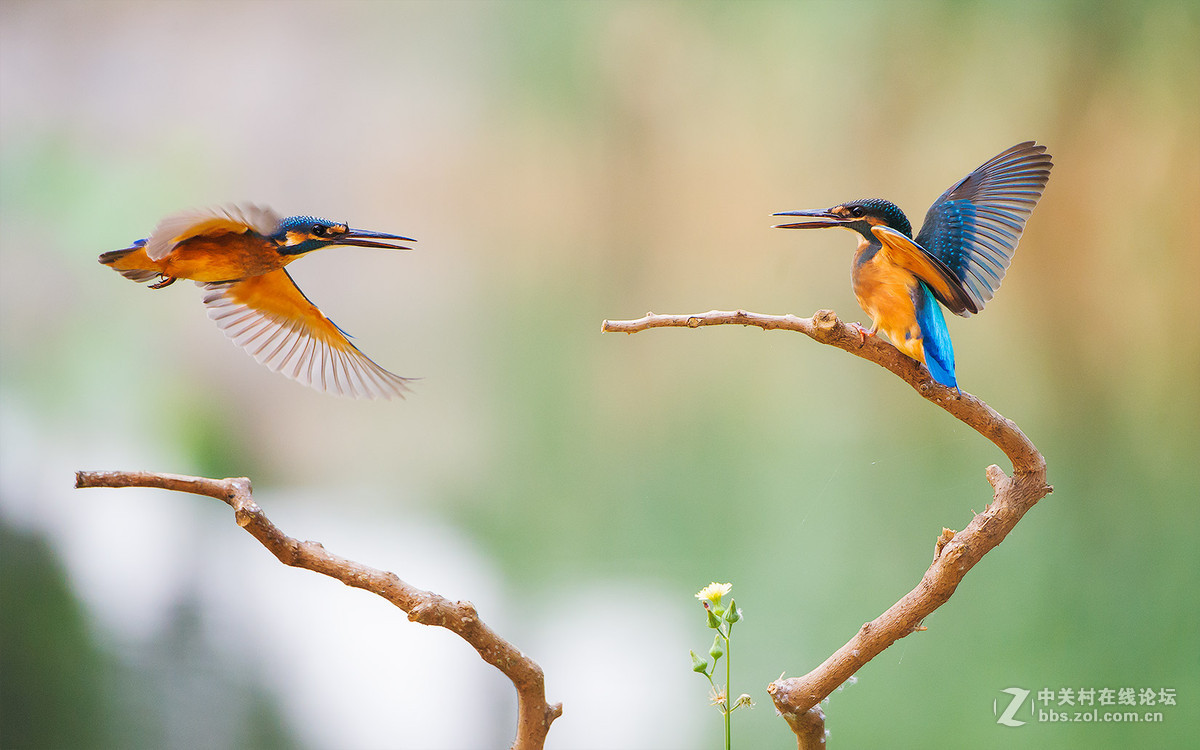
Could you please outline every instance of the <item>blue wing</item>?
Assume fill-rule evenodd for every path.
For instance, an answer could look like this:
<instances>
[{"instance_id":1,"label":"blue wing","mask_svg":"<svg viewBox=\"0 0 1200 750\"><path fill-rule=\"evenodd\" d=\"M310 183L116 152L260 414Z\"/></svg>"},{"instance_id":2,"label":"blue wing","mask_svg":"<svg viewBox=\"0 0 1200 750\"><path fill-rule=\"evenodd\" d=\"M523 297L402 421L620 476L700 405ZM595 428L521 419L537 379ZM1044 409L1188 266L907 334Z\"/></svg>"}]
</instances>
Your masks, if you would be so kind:
<instances>
[{"instance_id":1,"label":"blue wing","mask_svg":"<svg viewBox=\"0 0 1200 750\"><path fill-rule=\"evenodd\" d=\"M954 273L966 293L967 300L937 297L952 312L965 317L982 310L1001 284L1029 215L1041 196L1049 177L1052 162L1044 147L1029 141L1012 147L989 160L946 191L929 209L915 242Z\"/></svg>"},{"instance_id":2,"label":"blue wing","mask_svg":"<svg viewBox=\"0 0 1200 750\"><path fill-rule=\"evenodd\" d=\"M918 324L922 332L925 363L934 380L947 387L957 388L953 348L946 324L935 294L924 282L919 282L913 294Z\"/></svg>"}]
</instances>

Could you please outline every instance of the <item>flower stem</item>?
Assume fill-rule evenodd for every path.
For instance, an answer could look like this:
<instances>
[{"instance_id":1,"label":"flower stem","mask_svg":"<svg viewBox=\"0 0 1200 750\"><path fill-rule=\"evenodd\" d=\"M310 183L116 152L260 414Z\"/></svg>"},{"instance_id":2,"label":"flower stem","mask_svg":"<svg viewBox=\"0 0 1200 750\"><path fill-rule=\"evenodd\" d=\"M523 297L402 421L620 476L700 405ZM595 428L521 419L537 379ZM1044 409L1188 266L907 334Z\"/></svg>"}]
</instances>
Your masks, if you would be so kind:
<instances>
[{"instance_id":1,"label":"flower stem","mask_svg":"<svg viewBox=\"0 0 1200 750\"><path fill-rule=\"evenodd\" d=\"M728 634L724 636L726 667L726 679L725 683L726 707L724 714L725 750L731 750L731 721L732 703L731 696L733 695L730 682L731 668L730 639ZM731 632L731 627L727 629Z\"/></svg>"}]
</instances>

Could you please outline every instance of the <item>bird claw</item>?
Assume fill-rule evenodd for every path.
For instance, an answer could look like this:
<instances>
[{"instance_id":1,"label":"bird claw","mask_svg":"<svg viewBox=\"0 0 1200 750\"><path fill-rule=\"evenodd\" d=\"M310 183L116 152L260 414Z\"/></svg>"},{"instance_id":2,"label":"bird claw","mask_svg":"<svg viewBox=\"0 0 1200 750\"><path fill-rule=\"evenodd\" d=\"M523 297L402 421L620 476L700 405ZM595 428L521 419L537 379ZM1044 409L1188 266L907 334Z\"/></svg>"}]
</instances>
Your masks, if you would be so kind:
<instances>
[{"instance_id":1,"label":"bird claw","mask_svg":"<svg viewBox=\"0 0 1200 750\"><path fill-rule=\"evenodd\" d=\"M168 276L161 274L159 276L159 281L153 284L149 285L149 288L154 289L161 289L172 284L176 281L176 277Z\"/></svg>"},{"instance_id":2,"label":"bird claw","mask_svg":"<svg viewBox=\"0 0 1200 750\"><path fill-rule=\"evenodd\" d=\"M878 331L873 327L869 330L864 328L858 323L853 323L852 326L860 336L860 346L865 345L867 338L875 336Z\"/></svg>"}]
</instances>

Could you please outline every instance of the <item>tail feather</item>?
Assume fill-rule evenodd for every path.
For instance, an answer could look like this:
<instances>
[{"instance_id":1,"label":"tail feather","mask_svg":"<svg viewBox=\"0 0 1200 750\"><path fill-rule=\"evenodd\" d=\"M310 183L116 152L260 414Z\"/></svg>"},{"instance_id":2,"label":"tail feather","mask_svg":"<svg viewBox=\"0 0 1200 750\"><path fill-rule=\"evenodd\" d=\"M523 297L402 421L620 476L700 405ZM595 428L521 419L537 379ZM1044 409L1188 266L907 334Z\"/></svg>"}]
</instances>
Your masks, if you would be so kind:
<instances>
[{"instance_id":1,"label":"tail feather","mask_svg":"<svg viewBox=\"0 0 1200 750\"><path fill-rule=\"evenodd\" d=\"M942 311L934 295L922 281L916 295L917 320L922 332L925 364L934 380L948 388L957 388L953 348Z\"/></svg>"},{"instance_id":2,"label":"tail feather","mask_svg":"<svg viewBox=\"0 0 1200 750\"><path fill-rule=\"evenodd\" d=\"M145 240L139 240L128 248L106 252L101 254L98 259L100 263L111 267L127 278L137 282L145 282L160 276L159 271L153 268L153 263L146 255L144 248Z\"/></svg>"}]
</instances>

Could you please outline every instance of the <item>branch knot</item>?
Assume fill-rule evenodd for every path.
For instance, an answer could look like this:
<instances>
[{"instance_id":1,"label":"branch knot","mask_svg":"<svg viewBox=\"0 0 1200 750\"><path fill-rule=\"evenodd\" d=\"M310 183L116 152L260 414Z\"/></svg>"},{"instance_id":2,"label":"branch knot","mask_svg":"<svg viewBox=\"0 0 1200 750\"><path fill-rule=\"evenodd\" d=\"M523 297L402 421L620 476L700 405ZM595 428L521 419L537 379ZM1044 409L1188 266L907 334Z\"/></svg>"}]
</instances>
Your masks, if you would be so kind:
<instances>
[{"instance_id":1,"label":"branch knot","mask_svg":"<svg viewBox=\"0 0 1200 750\"><path fill-rule=\"evenodd\" d=\"M840 322L836 314L833 310L825 309L821 309L814 314L813 319L815 326L820 330L827 332L831 331L837 327Z\"/></svg>"}]
</instances>

